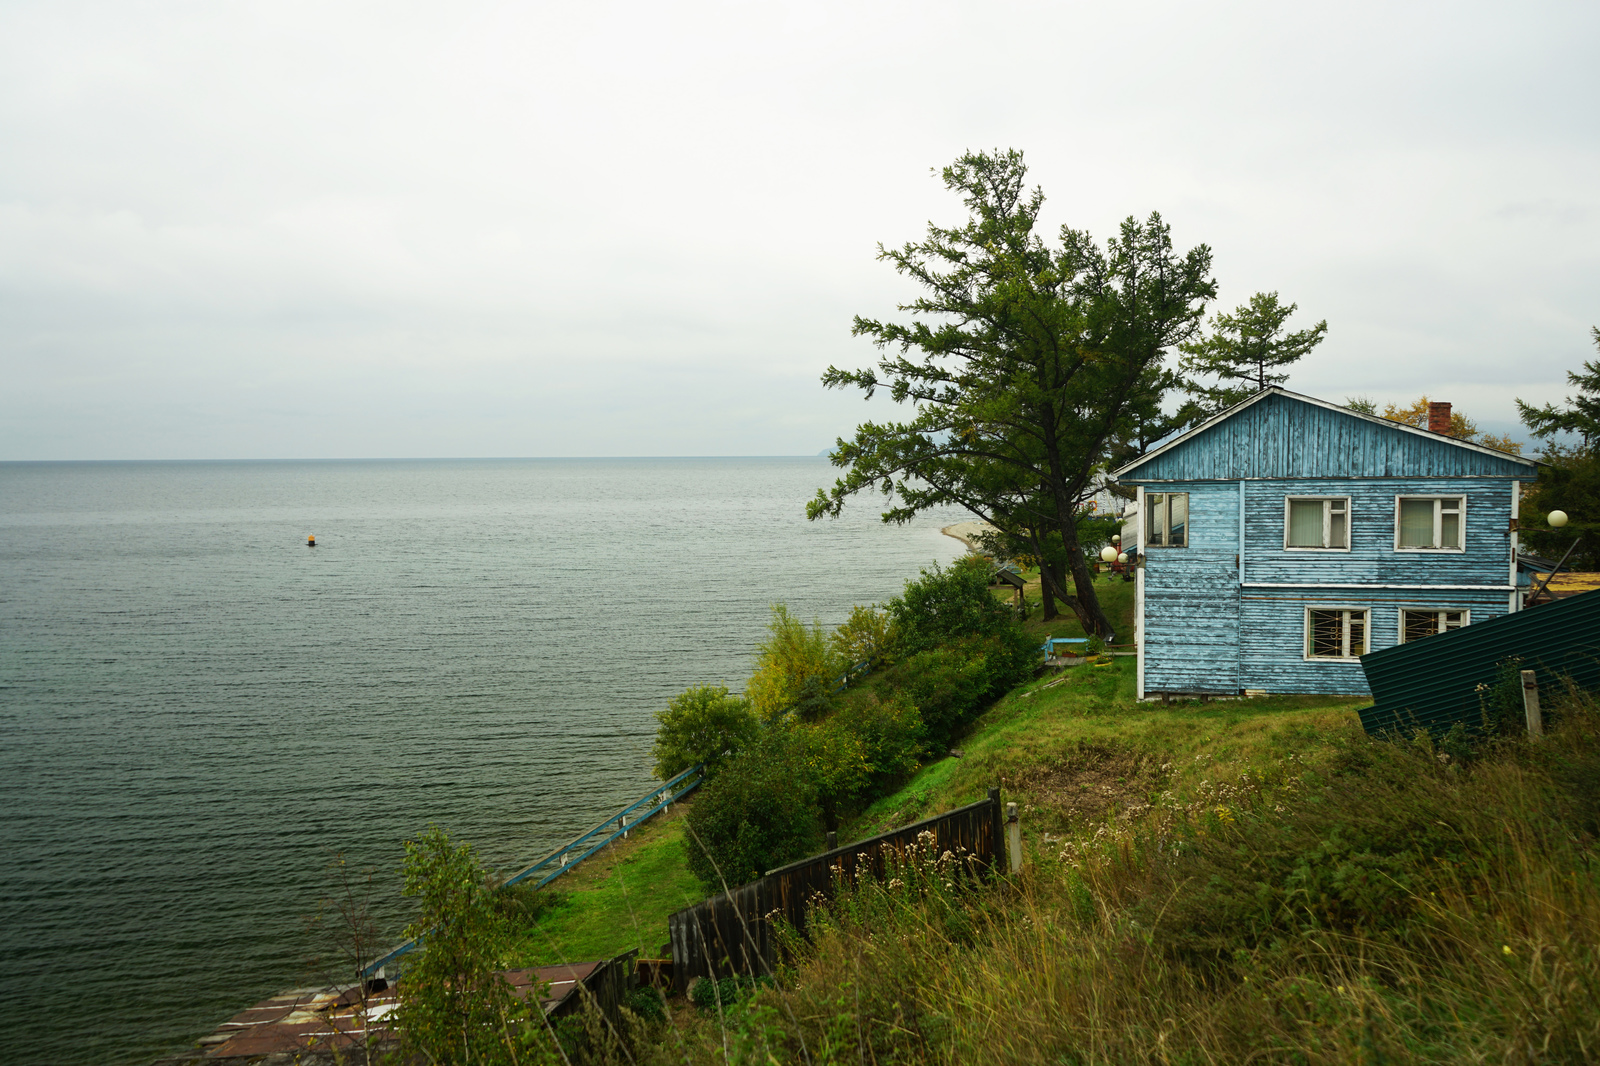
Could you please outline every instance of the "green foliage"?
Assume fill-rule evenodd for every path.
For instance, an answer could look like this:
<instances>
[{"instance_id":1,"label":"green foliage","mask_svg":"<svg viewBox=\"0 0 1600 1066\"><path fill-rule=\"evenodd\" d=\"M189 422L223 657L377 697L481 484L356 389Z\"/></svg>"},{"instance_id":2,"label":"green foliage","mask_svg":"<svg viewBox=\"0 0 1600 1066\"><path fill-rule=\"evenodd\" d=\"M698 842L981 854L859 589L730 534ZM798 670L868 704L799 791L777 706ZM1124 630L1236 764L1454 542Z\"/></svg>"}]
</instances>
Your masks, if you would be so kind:
<instances>
[{"instance_id":1,"label":"green foliage","mask_svg":"<svg viewBox=\"0 0 1600 1066\"><path fill-rule=\"evenodd\" d=\"M750 998L758 990L775 986L772 978L766 975L747 976L736 975L719 979L699 978L692 983L688 991L688 999L702 1012L713 1014L720 1010L727 1010Z\"/></svg>"},{"instance_id":2,"label":"green foliage","mask_svg":"<svg viewBox=\"0 0 1600 1066\"><path fill-rule=\"evenodd\" d=\"M1567 372L1568 383L1578 389L1578 395L1568 397L1563 408L1550 404L1536 408L1517 399L1520 418L1537 437L1548 440L1560 434L1574 434L1581 440L1584 452L1600 447L1600 360L1585 361L1582 373ZM1600 327L1595 327L1590 331L1596 347L1600 349Z\"/></svg>"},{"instance_id":3,"label":"green foliage","mask_svg":"<svg viewBox=\"0 0 1600 1066\"><path fill-rule=\"evenodd\" d=\"M1567 569L1585 571L1600 570L1600 443L1586 446L1568 446L1551 442L1539 458L1548 465L1540 468L1538 480L1521 500L1519 524L1521 542L1527 548L1556 562L1582 536L1567 563ZM1569 524L1558 530L1547 525L1546 516L1552 510L1561 510L1569 516Z\"/></svg>"},{"instance_id":4,"label":"green foliage","mask_svg":"<svg viewBox=\"0 0 1600 1066\"><path fill-rule=\"evenodd\" d=\"M808 505L808 518L839 514L848 497L867 491L891 497L884 521L902 522L931 507L959 505L1014 536L1059 538L1068 573L1045 577L1090 632L1108 629L1079 541L1079 508L1095 491L1113 447L1141 434L1140 423L1160 418L1162 393L1176 380L1160 366L1170 348L1193 339L1215 287L1208 247L1176 253L1167 224L1154 212L1143 222L1129 217L1103 250L1088 233L1063 228L1055 245L1036 232L1044 193L1024 188L1027 170L1020 152L966 153L941 172L945 187L962 198L969 216L954 229L930 225L924 240L878 253L923 290L903 307L915 317L905 324L856 317L853 333L870 338L882 353L876 365L855 371L829 367L822 380L828 388L859 388L868 399L881 387L912 410L906 422L861 424L851 441L839 440L831 461L848 472Z\"/></svg>"},{"instance_id":5,"label":"green foliage","mask_svg":"<svg viewBox=\"0 0 1600 1066\"><path fill-rule=\"evenodd\" d=\"M856 605L847 620L838 627L830 638L830 645L836 659L850 667L865 663L870 670L882 663L894 644L896 635L888 613L873 607Z\"/></svg>"},{"instance_id":6,"label":"green foliage","mask_svg":"<svg viewBox=\"0 0 1600 1066\"><path fill-rule=\"evenodd\" d=\"M659 724L652 754L655 760L655 773L658 779L667 781L698 763L704 763L707 777L714 776L726 762L754 741L761 728L748 699L731 696L727 688L719 686L696 686L671 699L666 709L655 714Z\"/></svg>"},{"instance_id":7,"label":"green foliage","mask_svg":"<svg viewBox=\"0 0 1600 1066\"><path fill-rule=\"evenodd\" d=\"M667 1010L662 991L652 986L646 985L631 990L626 997L626 1007L646 1023L661 1023L667 1020Z\"/></svg>"},{"instance_id":8,"label":"green foliage","mask_svg":"<svg viewBox=\"0 0 1600 1066\"><path fill-rule=\"evenodd\" d=\"M814 718L829 706L829 696L844 669L819 621L808 627L791 615L783 604L774 604L768 639L758 646L757 664L746 691L757 714L766 722L775 720L804 702L806 715Z\"/></svg>"},{"instance_id":9,"label":"green foliage","mask_svg":"<svg viewBox=\"0 0 1600 1066\"><path fill-rule=\"evenodd\" d=\"M844 702L831 721L857 736L860 740L872 783L882 785L900 779L918 768L927 732L923 718L909 694L893 690L887 696L874 692L865 692Z\"/></svg>"},{"instance_id":10,"label":"green foliage","mask_svg":"<svg viewBox=\"0 0 1600 1066\"><path fill-rule=\"evenodd\" d=\"M418 900L418 914L405 931L408 937L422 937L422 947L407 960L397 1021L406 1052L438 1064L556 1062L557 1052L547 1035L536 1000L517 999L500 970L508 937L492 883L469 844L454 844L444 830L433 826L418 840L405 842L404 895ZM515 901L509 907L516 912L523 904Z\"/></svg>"},{"instance_id":11,"label":"green foliage","mask_svg":"<svg viewBox=\"0 0 1600 1066\"><path fill-rule=\"evenodd\" d=\"M566 894L549 887L539 888L530 880L511 885L499 885L490 897L490 905L495 918L504 924L509 932L532 926L544 915L565 902Z\"/></svg>"},{"instance_id":12,"label":"green foliage","mask_svg":"<svg viewBox=\"0 0 1600 1066\"><path fill-rule=\"evenodd\" d=\"M1017 628L995 636L970 638L910 656L895 669L892 679L917 706L925 727L928 744L933 750L942 752L965 725L977 716L987 705L1032 674L1038 655L1033 639Z\"/></svg>"},{"instance_id":13,"label":"green foliage","mask_svg":"<svg viewBox=\"0 0 1600 1066\"><path fill-rule=\"evenodd\" d=\"M887 603L887 612L898 635L898 650L903 655L917 654L973 637L1003 636L1020 630L1015 613L990 590L988 566L982 559L966 557L945 568L936 563L916 580L907 582L902 594Z\"/></svg>"},{"instance_id":14,"label":"green foliage","mask_svg":"<svg viewBox=\"0 0 1600 1066\"><path fill-rule=\"evenodd\" d=\"M1328 326L1325 320L1305 330L1285 334L1285 323L1297 309L1297 304L1282 305L1276 292L1255 294L1231 314L1220 314L1211 318L1212 335L1183 345L1182 367L1185 373L1218 379L1213 386L1190 386L1208 411L1219 411L1263 389L1287 381L1288 374L1272 372L1298 361L1325 338Z\"/></svg>"},{"instance_id":15,"label":"green foliage","mask_svg":"<svg viewBox=\"0 0 1600 1066\"><path fill-rule=\"evenodd\" d=\"M822 810L818 802L817 787L806 757L812 752L796 739L794 730L770 729L760 740L729 763L724 772L699 790L686 818L686 850L689 869L712 890L744 884L767 871L815 851L822 840Z\"/></svg>"}]
</instances>

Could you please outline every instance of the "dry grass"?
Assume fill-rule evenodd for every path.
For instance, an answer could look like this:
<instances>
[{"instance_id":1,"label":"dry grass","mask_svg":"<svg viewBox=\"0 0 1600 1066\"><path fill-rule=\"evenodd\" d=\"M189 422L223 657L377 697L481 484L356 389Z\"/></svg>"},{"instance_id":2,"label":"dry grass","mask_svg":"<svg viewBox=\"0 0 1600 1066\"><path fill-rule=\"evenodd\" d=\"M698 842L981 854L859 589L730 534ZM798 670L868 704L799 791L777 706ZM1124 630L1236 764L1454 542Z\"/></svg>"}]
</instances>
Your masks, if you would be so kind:
<instances>
[{"instance_id":1,"label":"dry grass","mask_svg":"<svg viewBox=\"0 0 1600 1066\"><path fill-rule=\"evenodd\" d=\"M1600 815L1600 710L1591 697L1567 699L1560 727L1542 743L1504 742L1466 768L1443 762L1426 743L1393 746L1345 732L1310 755L1291 752L1267 773L1253 765L1235 775L1154 768L1127 748L1086 746L1054 764L1034 762L1028 780L1040 801L1058 795L1069 838L1036 846L1021 879L970 889L931 856L890 883L862 885L831 907L778 986L718 1018L687 1014L663 1045L638 1049L640 1061L866 1063L1583 1063L1600 1059L1600 869L1595 864ZM1181 775L1188 791L1160 788L1140 810L1115 785L1170 786ZM1087 775L1111 790L1097 808L1082 800Z\"/></svg>"}]
</instances>

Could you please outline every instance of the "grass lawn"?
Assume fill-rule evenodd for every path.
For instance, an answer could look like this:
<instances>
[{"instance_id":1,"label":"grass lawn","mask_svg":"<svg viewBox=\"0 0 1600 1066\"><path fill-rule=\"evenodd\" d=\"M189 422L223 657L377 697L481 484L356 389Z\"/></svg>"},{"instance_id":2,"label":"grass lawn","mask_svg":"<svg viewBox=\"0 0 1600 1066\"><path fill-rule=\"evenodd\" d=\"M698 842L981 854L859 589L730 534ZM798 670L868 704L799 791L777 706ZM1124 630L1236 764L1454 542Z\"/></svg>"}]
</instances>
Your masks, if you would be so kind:
<instances>
[{"instance_id":1,"label":"grass lawn","mask_svg":"<svg viewBox=\"0 0 1600 1066\"><path fill-rule=\"evenodd\" d=\"M979 718L955 747L962 755L932 761L901 788L877 800L847 827L846 839L859 839L981 798L994 785L1029 813L1032 828L1064 831L1170 789L1181 799L1205 782L1236 778L1243 773L1263 774L1282 767L1286 760L1323 750L1330 735L1360 729L1355 709L1369 700L1338 697L1271 697L1162 705L1135 701L1136 658L1113 658L1108 665L1072 667L1015 689Z\"/></svg>"},{"instance_id":2,"label":"grass lawn","mask_svg":"<svg viewBox=\"0 0 1600 1066\"><path fill-rule=\"evenodd\" d=\"M532 966L606 958L637 947L643 957L655 957L668 938L667 917L677 910L701 901L708 894L688 870L683 853L683 816L688 806L679 803L667 814L660 815L551 885L566 895L562 902L545 914L526 932L512 953L514 966Z\"/></svg>"}]
</instances>

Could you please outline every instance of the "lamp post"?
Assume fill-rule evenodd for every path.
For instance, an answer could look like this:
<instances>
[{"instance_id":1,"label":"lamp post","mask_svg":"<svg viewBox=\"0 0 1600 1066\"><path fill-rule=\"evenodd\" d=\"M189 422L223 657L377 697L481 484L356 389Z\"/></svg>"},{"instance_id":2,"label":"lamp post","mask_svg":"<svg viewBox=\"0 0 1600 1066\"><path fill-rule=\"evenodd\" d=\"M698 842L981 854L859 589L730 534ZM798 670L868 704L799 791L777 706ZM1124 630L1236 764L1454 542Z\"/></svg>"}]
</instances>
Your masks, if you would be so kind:
<instances>
[{"instance_id":1,"label":"lamp post","mask_svg":"<svg viewBox=\"0 0 1600 1066\"><path fill-rule=\"evenodd\" d=\"M1524 606L1530 606L1534 605L1578 545L1583 539L1580 534L1572 543L1556 565L1534 593L1526 602ZM1548 512L1546 518L1548 525L1554 529L1559 529L1565 527L1569 520L1568 515L1560 509Z\"/></svg>"}]
</instances>

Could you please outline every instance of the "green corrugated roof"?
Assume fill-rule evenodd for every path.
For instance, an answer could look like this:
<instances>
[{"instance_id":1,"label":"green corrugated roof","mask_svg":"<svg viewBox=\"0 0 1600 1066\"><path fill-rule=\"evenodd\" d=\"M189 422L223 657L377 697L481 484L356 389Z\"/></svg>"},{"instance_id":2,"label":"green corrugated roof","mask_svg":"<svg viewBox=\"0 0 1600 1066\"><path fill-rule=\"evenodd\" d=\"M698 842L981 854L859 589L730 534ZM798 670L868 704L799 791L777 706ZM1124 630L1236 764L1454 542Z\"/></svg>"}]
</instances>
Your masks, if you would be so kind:
<instances>
[{"instance_id":1,"label":"green corrugated roof","mask_svg":"<svg viewBox=\"0 0 1600 1066\"><path fill-rule=\"evenodd\" d=\"M1559 689L1568 675L1583 689L1600 689L1600 592L1590 592L1423 639L1367 654L1360 660L1377 704L1360 712L1362 724L1369 733L1395 729L1409 730L1420 727L1440 733L1458 722L1475 729L1481 724L1479 686L1495 684L1500 663L1514 655L1523 660L1519 668L1536 670L1541 690Z\"/></svg>"}]
</instances>

